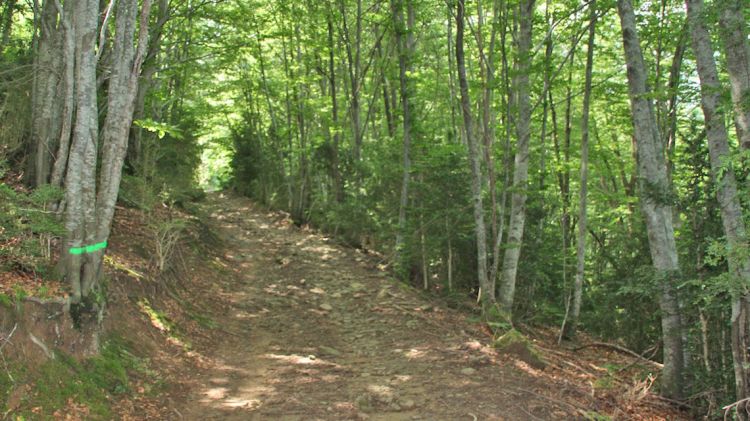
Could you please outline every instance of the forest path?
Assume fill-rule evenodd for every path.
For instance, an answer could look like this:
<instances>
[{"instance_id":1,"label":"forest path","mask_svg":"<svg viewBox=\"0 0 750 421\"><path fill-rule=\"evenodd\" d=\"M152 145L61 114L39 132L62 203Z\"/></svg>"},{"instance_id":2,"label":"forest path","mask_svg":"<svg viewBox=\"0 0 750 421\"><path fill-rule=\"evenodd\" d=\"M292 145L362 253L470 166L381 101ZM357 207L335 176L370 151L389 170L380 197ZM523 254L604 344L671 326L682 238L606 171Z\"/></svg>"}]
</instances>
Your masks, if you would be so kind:
<instances>
[{"instance_id":1,"label":"forest path","mask_svg":"<svg viewBox=\"0 0 750 421\"><path fill-rule=\"evenodd\" d=\"M464 314L435 304L415 291L393 282L385 272L377 270L370 257L356 250L340 246L317 233L297 228L277 213L261 210L246 199L216 194L205 205L211 224L226 248L221 264L225 266L221 300L229 317L217 321L220 327L210 340L216 346L201 351L210 368L194 375L183 405L175 411L187 420L336 420L341 419L400 420L481 420L572 419L580 416L562 402L554 403L538 392L549 394L551 386L533 377L533 368L525 372L478 341L488 339Z\"/></svg>"}]
</instances>

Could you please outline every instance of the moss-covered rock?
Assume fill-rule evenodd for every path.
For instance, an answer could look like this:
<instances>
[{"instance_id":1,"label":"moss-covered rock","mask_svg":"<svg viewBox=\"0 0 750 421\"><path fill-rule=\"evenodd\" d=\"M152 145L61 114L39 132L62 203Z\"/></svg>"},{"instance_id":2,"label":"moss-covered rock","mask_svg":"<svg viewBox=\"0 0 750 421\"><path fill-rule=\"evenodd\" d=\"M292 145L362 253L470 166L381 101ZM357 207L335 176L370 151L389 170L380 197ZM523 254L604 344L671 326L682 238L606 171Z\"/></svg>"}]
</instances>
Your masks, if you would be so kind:
<instances>
[{"instance_id":1,"label":"moss-covered rock","mask_svg":"<svg viewBox=\"0 0 750 421\"><path fill-rule=\"evenodd\" d=\"M543 370L546 366L546 364L537 350L529 339L515 329L511 329L504 334L496 338L493 342L493 347L502 353L511 355L526 363L533 368Z\"/></svg>"}]
</instances>

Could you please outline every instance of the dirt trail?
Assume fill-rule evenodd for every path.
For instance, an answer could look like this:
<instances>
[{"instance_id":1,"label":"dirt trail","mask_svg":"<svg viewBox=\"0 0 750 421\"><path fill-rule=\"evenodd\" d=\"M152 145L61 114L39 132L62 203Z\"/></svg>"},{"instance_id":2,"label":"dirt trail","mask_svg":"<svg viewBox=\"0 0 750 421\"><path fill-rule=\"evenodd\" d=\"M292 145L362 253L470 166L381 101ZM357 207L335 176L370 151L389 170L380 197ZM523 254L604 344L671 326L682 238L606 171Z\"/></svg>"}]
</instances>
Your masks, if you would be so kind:
<instances>
[{"instance_id":1,"label":"dirt trail","mask_svg":"<svg viewBox=\"0 0 750 421\"><path fill-rule=\"evenodd\" d=\"M392 281L386 273L376 270L371 259L355 250L340 247L319 234L295 228L275 214L258 209L245 199L214 195L205 207L227 253L219 264L226 266L222 300L230 317L219 321L213 349L203 350L210 368L196 372L185 403L174 411L189 420L333 420L344 419L397 420L486 420L575 419L582 415L561 397L551 400L545 396L551 387L533 376L534 370L495 353L478 341L487 339L463 314L438 306Z\"/></svg>"}]
</instances>

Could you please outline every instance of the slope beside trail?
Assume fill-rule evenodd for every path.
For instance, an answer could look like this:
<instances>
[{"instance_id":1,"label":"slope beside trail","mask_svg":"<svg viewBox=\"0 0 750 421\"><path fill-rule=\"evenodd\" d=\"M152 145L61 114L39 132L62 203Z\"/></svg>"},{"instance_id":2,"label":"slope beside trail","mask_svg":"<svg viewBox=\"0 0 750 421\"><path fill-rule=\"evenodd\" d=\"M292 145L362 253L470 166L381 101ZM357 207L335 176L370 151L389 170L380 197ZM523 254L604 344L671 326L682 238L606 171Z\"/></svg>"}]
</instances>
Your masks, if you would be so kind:
<instances>
[{"instance_id":1,"label":"slope beside trail","mask_svg":"<svg viewBox=\"0 0 750 421\"><path fill-rule=\"evenodd\" d=\"M215 194L203 206L223 246L219 264L225 268L218 299L225 315L201 351L201 366L185 377L182 390L173 407L179 419L200 420L486 420L583 419L585 414L575 387L565 388L565 383L553 384L540 372L508 356L499 355L485 345L489 338L466 314L446 308L397 283L368 256L350 248L343 247L317 233L295 227L277 214L258 208L246 199Z\"/></svg>"}]
</instances>

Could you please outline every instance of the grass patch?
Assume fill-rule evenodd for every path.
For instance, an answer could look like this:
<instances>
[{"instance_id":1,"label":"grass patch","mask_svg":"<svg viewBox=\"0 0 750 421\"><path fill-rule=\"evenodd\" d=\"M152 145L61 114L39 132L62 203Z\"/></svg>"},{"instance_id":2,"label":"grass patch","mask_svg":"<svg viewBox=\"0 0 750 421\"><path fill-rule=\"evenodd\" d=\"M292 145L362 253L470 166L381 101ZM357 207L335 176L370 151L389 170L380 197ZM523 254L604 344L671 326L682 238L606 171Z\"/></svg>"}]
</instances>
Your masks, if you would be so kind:
<instances>
[{"instance_id":1,"label":"grass patch","mask_svg":"<svg viewBox=\"0 0 750 421\"><path fill-rule=\"evenodd\" d=\"M181 334L176 323L167 316L164 312L152 307L148 300L144 298L138 302L138 304L142 312L149 318L152 325L167 335L170 341L188 350L192 347L190 342L186 339L185 335Z\"/></svg>"},{"instance_id":2,"label":"grass patch","mask_svg":"<svg viewBox=\"0 0 750 421\"><path fill-rule=\"evenodd\" d=\"M100 354L81 362L62 352L55 352L56 358L48 361L37 368L14 373L15 382L10 381L7 375L0 379L0 391L7 391L0 394L2 405L6 405L7 398L12 390L28 385L29 390L18 408L14 411L15 419L52 419L57 411L63 411L73 402L78 408L85 407L87 415L86 419L105 420L114 418L111 409L114 398L131 392L129 373L149 373L146 362L132 354L127 343L120 338L114 337L105 341ZM3 408L3 414L9 409Z\"/></svg>"},{"instance_id":3,"label":"grass patch","mask_svg":"<svg viewBox=\"0 0 750 421\"><path fill-rule=\"evenodd\" d=\"M14 305L13 304L14 300L8 295L4 293L0 293L0 306L6 307L8 309L12 309Z\"/></svg>"},{"instance_id":4,"label":"grass patch","mask_svg":"<svg viewBox=\"0 0 750 421\"><path fill-rule=\"evenodd\" d=\"M210 317L199 313L193 312L188 312L188 316L202 327L205 329L214 329L218 327L218 323Z\"/></svg>"}]
</instances>

